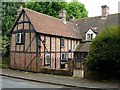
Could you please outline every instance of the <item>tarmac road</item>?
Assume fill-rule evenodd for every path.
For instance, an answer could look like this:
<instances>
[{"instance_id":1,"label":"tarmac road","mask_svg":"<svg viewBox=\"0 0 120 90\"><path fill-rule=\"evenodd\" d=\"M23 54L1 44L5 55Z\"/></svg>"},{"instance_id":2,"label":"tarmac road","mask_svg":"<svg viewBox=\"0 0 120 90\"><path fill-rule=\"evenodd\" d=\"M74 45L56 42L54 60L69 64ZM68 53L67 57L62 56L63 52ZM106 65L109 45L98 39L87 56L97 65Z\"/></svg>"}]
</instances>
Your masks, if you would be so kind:
<instances>
[{"instance_id":1,"label":"tarmac road","mask_svg":"<svg viewBox=\"0 0 120 90\"><path fill-rule=\"evenodd\" d=\"M2 76L2 88L63 88L66 86L55 85L44 83L33 82L25 80L18 79L6 77L4 76Z\"/></svg>"},{"instance_id":2,"label":"tarmac road","mask_svg":"<svg viewBox=\"0 0 120 90\"><path fill-rule=\"evenodd\" d=\"M56 85L45 83L35 82L19 79L13 78L2 76L0 76L1 79L2 77L2 83L1 82L0 84L2 84L2 89L3 90L45 90L43 89L48 90L98 90L96 89L79 88L73 88L60 85ZM101 90L100 88L99 90Z\"/></svg>"}]
</instances>

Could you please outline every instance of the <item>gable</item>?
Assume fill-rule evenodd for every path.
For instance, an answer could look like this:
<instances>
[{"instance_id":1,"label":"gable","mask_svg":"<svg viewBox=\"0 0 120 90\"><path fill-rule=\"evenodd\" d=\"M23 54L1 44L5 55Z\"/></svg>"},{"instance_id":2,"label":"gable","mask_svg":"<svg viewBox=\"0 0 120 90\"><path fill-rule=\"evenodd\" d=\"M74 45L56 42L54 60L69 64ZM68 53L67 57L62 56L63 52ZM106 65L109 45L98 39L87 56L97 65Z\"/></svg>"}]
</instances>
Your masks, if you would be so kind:
<instances>
[{"instance_id":1,"label":"gable","mask_svg":"<svg viewBox=\"0 0 120 90\"><path fill-rule=\"evenodd\" d=\"M86 41L92 41L92 38L93 40L96 36L96 33L90 28L86 33L85 37L86 35Z\"/></svg>"},{"instance_id":2,"label":"gable","mask_svg":"<svg viewBox=\"0 0 120 90\"><path fill-rule=\"evenodd\" d=\"M21 11L21 12L17 18L14 25L13 26L10 32L11 33L16 30L17 27L20 30L25 29L25 30L29 27L31 27L37 32L42 34L51 35L55 36L64 37L68 38L81 40L82 39L76 28L76 26L72 23L66 23L66 24L64 23L59 19L46 15L45 14L39 13L35 11L24 8ZM30 26L27 24L30 23L31 23ZM19 24L19 27L16 25ZM24 21L24 25L23 27L23 23Z\"/></svg>"},{"instance_id":3,"label":"gable","mask_svg":"<svg viewBox=\"0 0 120 90\"><path fill-rule=\"evenodd\" d=\"M87 30L89 31L86 32L86 34L90 33L88 34L95 34L91 28Z\"/></svg>"},{"instance_id":4,"label":"gable","mask_svg":"<svg viewBox=\"0 0 120 90\"><path fill-rule=\"evenodd\" d=\"M25 30L33 30L33 28L32 24L31 24L29 19L26 13L22 10L18 17L17 18L10 32L11 33L19 32Z\"/></svg>"}]
</instances>

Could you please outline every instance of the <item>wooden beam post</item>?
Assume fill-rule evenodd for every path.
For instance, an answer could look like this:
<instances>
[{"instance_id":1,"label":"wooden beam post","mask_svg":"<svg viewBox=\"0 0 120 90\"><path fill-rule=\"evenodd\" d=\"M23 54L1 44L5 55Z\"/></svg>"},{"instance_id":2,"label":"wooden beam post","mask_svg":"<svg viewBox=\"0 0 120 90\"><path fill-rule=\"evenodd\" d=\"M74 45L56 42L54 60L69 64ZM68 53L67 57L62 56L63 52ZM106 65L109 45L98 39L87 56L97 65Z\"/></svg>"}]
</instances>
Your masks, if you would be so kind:
<instances>
[{"instance_id":1,"label":"wooden beam post","mask_svg":"<svg viewBox=\"0 0 120 90\"><path fill-rule=\"evenodd\" d=\"M36 31L36 72L38 72L38 43L39 37L38 39L39 35Z\"/></svg>"}]
</instances>

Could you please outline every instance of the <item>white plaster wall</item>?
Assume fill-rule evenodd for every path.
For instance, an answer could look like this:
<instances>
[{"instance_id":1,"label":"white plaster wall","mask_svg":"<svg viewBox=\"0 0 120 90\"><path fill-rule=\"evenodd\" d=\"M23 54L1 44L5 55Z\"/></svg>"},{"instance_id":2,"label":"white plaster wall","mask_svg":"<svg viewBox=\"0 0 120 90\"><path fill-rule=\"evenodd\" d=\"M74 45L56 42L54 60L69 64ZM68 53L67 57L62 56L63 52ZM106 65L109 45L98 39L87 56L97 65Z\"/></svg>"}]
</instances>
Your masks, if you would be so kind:
<instances>
[{"instance_id":1,"label":"white plaster wall","mask_svg":"<svg viewBox=\"0 0 120 90\"><path fill-rule=\"evenodd\" d=\"M86 41L88 41L87 38L87 34L93 34L93 40L96 36L96 34L91 30L93 29L89 29L87 33L86 34Z\"/></svg>"}]
</instances>

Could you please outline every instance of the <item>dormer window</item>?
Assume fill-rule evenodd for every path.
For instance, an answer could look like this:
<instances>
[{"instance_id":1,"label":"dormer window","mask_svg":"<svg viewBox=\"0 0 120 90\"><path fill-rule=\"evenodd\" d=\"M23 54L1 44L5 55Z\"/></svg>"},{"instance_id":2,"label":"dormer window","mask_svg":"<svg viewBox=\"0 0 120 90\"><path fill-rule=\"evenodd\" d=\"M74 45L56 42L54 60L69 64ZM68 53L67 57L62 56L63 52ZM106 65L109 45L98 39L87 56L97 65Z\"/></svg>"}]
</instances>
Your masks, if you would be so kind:
<instances>
[{"instance_id":1,"label":"dormer window","mask_svg":"<svg viewBox=\"0 0 120 90\"><path fill-rule=\"evenodd\" d=\"M87 34L87 41L92 41L93 37L93 34Z\"/></svg>"},{"instance_id":2,"label":"dormer window","mask_svg":"<svg viewBox=\"0 0 120 90\"><path fill-rule=\"evenodd\" d=\"M91 28L86 32L86 41L91 41L95 38L96 34Z\"/></svg>"}]
</instances>

